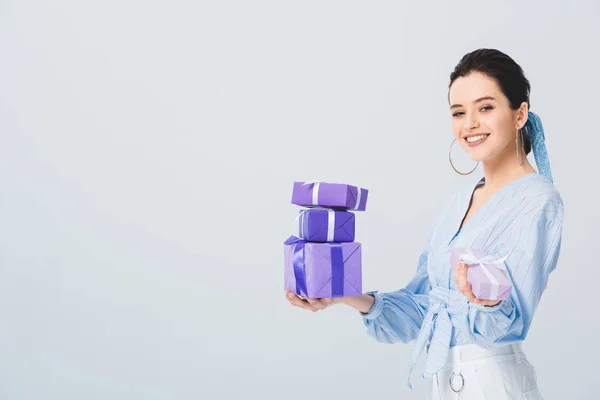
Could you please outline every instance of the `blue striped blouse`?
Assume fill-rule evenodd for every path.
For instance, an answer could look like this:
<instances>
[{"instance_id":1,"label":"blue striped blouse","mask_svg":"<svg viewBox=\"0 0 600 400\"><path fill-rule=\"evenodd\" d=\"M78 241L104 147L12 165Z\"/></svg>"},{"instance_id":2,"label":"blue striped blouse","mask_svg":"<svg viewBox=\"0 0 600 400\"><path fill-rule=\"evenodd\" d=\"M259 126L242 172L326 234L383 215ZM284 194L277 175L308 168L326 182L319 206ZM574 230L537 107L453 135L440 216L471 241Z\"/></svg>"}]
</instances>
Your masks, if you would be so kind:
<instances>
[{"instance_id":1,"label":"blue striped blouse","mask_svg":"<svg viewBox=\"0 0 600 400\"><path fill-rule=\"evenodd\" d=\"M446 202L432 229L418 263L416 274L406 287L392 293L367 292L375 297L375 301L368 313L361 314L369 334L379 342L390 343L416 341L411 368L425 346L439 342L446 348L474 343L485 348L517 342L525 339L541 296L546 287L549 275L556 267L560 251L563 215L563 202L558 191L550 180L536 173L531 173L517 179L496 192L464 225L460 231L458 229L469 207L474 187L470 185L454 193ZM493 307L486 307L468 302L457 289L454 279L454 266L450 264L450 252L453 247L478 248L498 257L509 256L500 267L506 271L513 285L510 298ZM444 366L446 355L440 350L427 352L427 367L422 377L429 377ZM485 183L484 177L475 186Z\"/></svg>"}]
</instances>

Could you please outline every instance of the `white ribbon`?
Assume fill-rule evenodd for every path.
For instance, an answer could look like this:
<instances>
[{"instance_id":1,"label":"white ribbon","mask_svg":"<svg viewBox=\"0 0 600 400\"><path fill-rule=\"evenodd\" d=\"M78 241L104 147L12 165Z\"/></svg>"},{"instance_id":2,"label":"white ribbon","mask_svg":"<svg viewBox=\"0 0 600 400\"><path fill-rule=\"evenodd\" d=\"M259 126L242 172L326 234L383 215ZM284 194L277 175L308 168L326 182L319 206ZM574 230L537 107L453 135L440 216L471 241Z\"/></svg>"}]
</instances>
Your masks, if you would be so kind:
<instances>
[{"instance_id":1,"label":"white ribbon","mask_svg":"<svg viewBox=\"0 0 600 400\"><path fill-rule=\"evenodd\" d=\"M302 186L309 185L313 185L312 194L312 204L316 206L317 204L318 206L318 196L320 185L320 183L325 183L327 182L313 181L308 181L302 184ZM362 195L362 191L360 187L357 186L357 196L355 205L353 209L354 210L359 210ZM351 186L353 185L349 185L347 186Z\"/></svg>"},{"instance_id":2,"label":"white ribbon","mask_svg":"<svg viewBox=\"0 0 600 400\"><path fill-rule=\"evenodd\" d=\"M318 193L319 195L320 182L316 182L313 187L312 192L312 204L316 206L317 204L318 206Z\"/></svg>"},{"instance_id":3,"label":"white ribbon","mask_svg":"<svg viewBox=\"0 0 600 400\"><path fill-rule=\"evenodd\" d=\"M299 237L303 239L305 236L304 229L304 225L306 224L298 223ZM302 211L297 217L294 222L295 225L296 223L302 215L303 215L304 211Z\"/></svg>"},{"instance_id":4,"label":"white ribbon","mask_svg":"<svg viewBox=\"0 0 600 400\"><path fill-rule=\"evenodd\" d=\"M486 264L493 264L498 265L503 263L507 259L509 255L507 255L499 259L496 259L492 256L487 255L481 258L477 258L471 251L470 249L465 249L466 253L461 256L460 260L464 261L467 264L478 264L482 269L484 273L489 280L492 284L491 295L489 300L495 300L498 298L499 286L499 282L493 275L485 265Z\"/></svg>"},{"instance_id":5,"label":"white ribbon","mask_svg":"<svg viewBox=\"0 0 600 400\"><path fill-rule=\"evenodd\" d=\"M334 240L335 220L335 211L329 209L328 214L327 242L333 242Z\"/></svg>"},{"instance_id":6,"label":"white ribbon","mask_svg":"<svg viewBox=\"0 0 600 400\"><path fill-rule=\"evenodd\" d=\"M360 205L361 197L361 188L359 187L357 187L357 197L356 204L354 208L354 210L358 210L358 209Z\"/></svg>"},{"instance_id":7,"label":"white ribbon","mask_svg":"<svg viewBox=\"0 0 600 400\"><path fill-rule=\"evenodd\" d=\"M304 239L306 233L303 228L304 224L298 223L300 218L304 215L305 212L312 210L323 210L328 212L327 241L328 242L334 242L335 220L335 210L327 208L321 207L312 207L310 208L302 209L294 221L294 225L298 224L299 234L300 238ZM308 228L308 226L305 227ZM308 231L308 229L305 230Z\"/></svg>"},{"instance_id":8,"label":"white ribbon","mask_svg":"<svg viewBox=\"0 0 600 400\"><path fill-rule=\"evenodd\" d=\"M308 181L302 184L302 186L311 185L313 185L312 192L312 204L316 206L317 204L318 206L318 197L320 185L321 181Z\"/></svg>"}]
</instances>

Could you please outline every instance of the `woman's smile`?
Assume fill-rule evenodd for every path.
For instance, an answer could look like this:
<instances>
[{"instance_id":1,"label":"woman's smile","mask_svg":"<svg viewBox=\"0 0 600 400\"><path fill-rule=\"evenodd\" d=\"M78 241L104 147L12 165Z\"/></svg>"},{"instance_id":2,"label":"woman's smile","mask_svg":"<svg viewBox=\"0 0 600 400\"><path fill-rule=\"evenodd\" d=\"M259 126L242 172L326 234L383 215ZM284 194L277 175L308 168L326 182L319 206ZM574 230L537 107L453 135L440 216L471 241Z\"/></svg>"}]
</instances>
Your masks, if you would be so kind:
<instances>
[{"instance_id":1,"label":"woman's smile","mask_svg":"<svg viewBox=\"0 0 600 400\"><path fill-rule=\"evenodd\" d=\"M490 134L470 134L472 135L465 136L463 139L466 143L469 148L477 147L481 144L486 141L486 140Z\"/></svg>"}]
</instances>

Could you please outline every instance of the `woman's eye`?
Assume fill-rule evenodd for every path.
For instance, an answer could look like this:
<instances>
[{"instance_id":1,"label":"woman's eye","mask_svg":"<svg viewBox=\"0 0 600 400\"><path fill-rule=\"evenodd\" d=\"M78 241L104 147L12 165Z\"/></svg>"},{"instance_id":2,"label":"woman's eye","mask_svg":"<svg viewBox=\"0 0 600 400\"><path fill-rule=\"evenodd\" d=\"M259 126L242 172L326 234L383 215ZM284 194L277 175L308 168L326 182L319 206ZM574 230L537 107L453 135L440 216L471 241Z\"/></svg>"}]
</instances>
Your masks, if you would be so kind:
<instances>
[{"instance_id":1,"label":"woman's eye","mask_svg":"<svg viewBox=\"0 0 600 400\"><path fill-rule=\"evenodd\" d=\"M456 117L464 114L464 112L456 112L451 115L454 117Z\"/></svg>"},{"instance_id":2,"label":"woman's eye","mask_svg":"<svg viewBox=\"0 0 600 400\"><path fill-rule=\"evenodd\" d=\"M493 107L491 106L485 106L480 109L483 111L488 111L493 109Z\"/></svg>"}]
</instances>

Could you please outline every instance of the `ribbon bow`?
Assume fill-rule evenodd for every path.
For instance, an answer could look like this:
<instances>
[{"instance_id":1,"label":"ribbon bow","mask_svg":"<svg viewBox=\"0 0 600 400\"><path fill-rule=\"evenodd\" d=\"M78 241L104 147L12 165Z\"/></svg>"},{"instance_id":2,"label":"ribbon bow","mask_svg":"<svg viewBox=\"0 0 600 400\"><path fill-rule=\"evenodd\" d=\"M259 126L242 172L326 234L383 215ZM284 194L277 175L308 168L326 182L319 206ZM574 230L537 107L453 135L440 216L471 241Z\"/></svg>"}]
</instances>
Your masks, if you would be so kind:
<instances>
[{"instance_id":1,"label":"ribbon bow","mask_svg":"<svg viewBox=\"0 0 600 400\"><path fill-rule=\"evenodd\" d=\"M488 255L478 258L468 249L465 249L466 253L461 256L460 260L465 262L467 264L475 264L479 265L489 281L492 283L491 287L490 300L497 299L499 290L500 283L492 273L487 267L486 264L499 265L503 263L508 257L510 253L502 258L496 259L494 256Z\"/></svg>"},{"instance_id":2,"label":"ribbon bow","mask_svg":"<svg viewBox=\"0 0 600 400\"><path fill-rule=\"evenodd\" d=\"M491 264L498 265L503 263L507 259L509 255L507 255L501 258L497 259L493 256L489 255L486 255L480 258L476 257L471 251L467 249L463 255L461 255L460 260L465 262L467 264L477 264L486 270L485 264Z\"/></svg>"}]
</instances>

